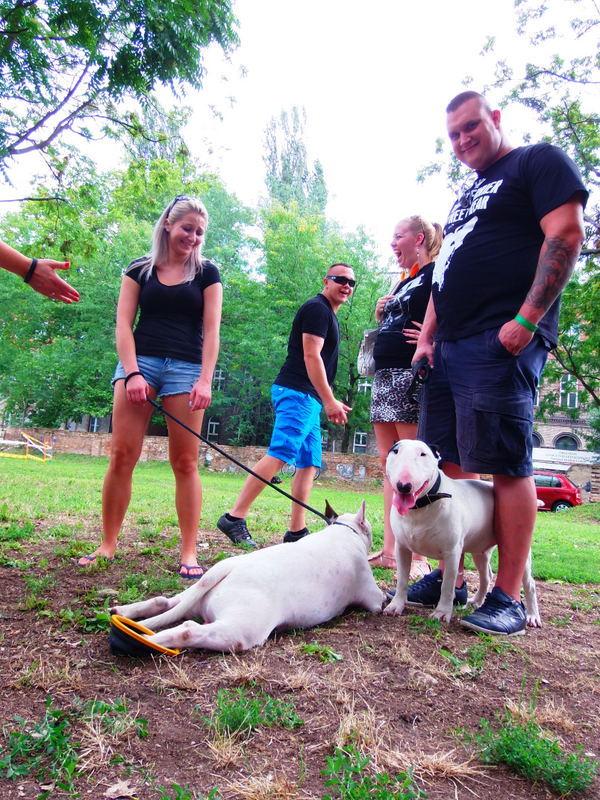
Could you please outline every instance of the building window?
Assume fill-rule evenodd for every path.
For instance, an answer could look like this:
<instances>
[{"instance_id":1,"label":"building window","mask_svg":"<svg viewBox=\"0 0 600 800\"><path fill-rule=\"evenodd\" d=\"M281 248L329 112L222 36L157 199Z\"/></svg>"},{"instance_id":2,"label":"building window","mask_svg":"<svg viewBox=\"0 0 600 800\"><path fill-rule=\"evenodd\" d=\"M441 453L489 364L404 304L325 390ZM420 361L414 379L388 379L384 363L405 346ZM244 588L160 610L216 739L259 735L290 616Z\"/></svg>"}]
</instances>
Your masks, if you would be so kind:
<instances>
[{"instance_id":1,"label":"building window","mask_svg":"<svg viewBox=\"0 0 600 800\"><path fill-rule=\"evenodd\" d=\"M575 410L578 406L577 380L571 374L566 374L561 377L560 384L560 406Z\"/></svg>"},{"instance_id":2,"label":"building window","mask_svg":"<svg viewBox=\"0 0 600 800\"><path fill-rule=\"evenodd\" d=\"M367 432L360 432L358 431L354 433L353 453L366 453L367 449Z\"/></svg>"},{"instance_id":3,"label":"building window","mask_svg":"<svg viewBox=\"0 0 600 800\"><path fill-rule=\"evenodd\" d=\"M91 416L89 419L88 428L88 432L98 433L101 423L101 419L95 416Z\"/></svg>"},{"instance_id":4,"label":"building window","mask_svg":"<svg viewBox=\"0 0 600 800\"><path fill-rule=\"evenodd\" d=\"M357 385L357 389L358 393L367 393L371 391L372 385L372 381L369 379L360 379Z\"/></svg>"},{"instance_id":5,"label":"building window","mask_svg":"<svg viewBox=\"0 0 600 800\"><path fill-rule=\"evenodd\" d=\"M223 369L217 368L214 373L213 379L213 383L214 389L218 391L222 390L225 379L225 373Z\"/></svg>"},{"instance_id":6,"label":"building window","mask_svg":"<svg viewBox=\"0 0 600 800\"><path fill-rule=\"evenodd\" d=\"M573 450L573 451L578 449L578 443L575 437L568 434L558 436L555 442L555 448L559 449L568 450Z\"/></svg>"},{"instance_id":7,"label":"building window","mask_svg":"<svg viewBox=\"0 0 600 800\"><path fill-rule=\"evenodd\" d=\"M534 447L538 448L542 446L542 440L540 435L536 432L535 431L532 435L533 448Z\"/></svg>"},{"instance_id":8,"label":"building window","mask_svg":"<svg viewBox=\"0 0 600 800\"><path fill-rule=\"evenodd\" d=\"M218 441L218 431L220 423L219 421L213 419L209 419L207 426L207 439L214 442Z\"/></svg>"}]
</instances>

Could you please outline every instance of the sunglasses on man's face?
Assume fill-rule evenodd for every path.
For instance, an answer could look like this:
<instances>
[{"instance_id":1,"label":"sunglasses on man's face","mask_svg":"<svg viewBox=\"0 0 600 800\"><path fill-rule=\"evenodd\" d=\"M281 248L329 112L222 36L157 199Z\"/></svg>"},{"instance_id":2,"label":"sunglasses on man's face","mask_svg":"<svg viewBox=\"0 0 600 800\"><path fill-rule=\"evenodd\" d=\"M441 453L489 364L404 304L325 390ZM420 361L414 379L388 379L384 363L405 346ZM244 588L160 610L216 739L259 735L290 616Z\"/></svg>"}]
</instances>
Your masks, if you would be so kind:
<instances>
[{"instance_id":1,"label":"sunglasses on man's face","mask_svg":"<svg viewBox=\"0 0 600 800\"><path fill-rule=\"evenodd\" d=\"M333 275L329 275L325 278L335 282L341 285L347 285L354 289L357 280L348 278L344 276Z\"/></svg>"}]
</instances>

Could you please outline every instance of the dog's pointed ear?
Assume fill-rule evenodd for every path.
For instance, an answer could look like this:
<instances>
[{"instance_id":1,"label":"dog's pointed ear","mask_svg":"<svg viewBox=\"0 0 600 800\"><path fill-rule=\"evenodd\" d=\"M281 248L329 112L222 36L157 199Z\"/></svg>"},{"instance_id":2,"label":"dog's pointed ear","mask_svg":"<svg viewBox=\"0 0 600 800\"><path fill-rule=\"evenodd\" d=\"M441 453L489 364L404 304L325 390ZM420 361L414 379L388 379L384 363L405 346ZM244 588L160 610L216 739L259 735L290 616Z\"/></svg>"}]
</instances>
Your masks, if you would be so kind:
<instances>
[{"instance_id":1,"label":"dog's pointed ear","mask_svg":"<svg viewBox=\"0 0 600 800\"><path fill-rule=\"evenodd\" d=\"M366 516L366 502L363 500L359 509L356 516L357 522L361 527L364 527Z\"/></svg>"},{"instance_id":2,"label":"dog's pointed ear","mask_svg":"<svg viewBox=\"0 0 600 800\"><path fill-rule=\"evenodd\" d=\"M442 458L439 446L435 444L431 444L433 445L428 445L438 462L442 460Z\"/></svg>"},{"instance_id":3,"label":"dog's pointed ear","mask_svg":"<svg viewBox=\"0 0 600 800\"><path fill-rule=\"evenodd\" d=\"M325 515L330 524L331 524L337 520L338 516L334 509L330 505L328 500L326 500Z\"/></svg>"}]
</instances>

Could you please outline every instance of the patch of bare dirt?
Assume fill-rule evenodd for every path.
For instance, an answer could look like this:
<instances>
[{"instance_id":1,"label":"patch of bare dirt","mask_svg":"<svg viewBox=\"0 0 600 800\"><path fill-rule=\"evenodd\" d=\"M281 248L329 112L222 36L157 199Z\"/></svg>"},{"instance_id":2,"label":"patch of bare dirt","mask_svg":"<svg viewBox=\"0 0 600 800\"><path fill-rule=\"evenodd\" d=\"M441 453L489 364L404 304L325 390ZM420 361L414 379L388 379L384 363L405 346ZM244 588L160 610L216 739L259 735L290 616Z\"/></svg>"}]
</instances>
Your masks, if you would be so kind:
<instances>
[{"instance_id":1,"label":"patch of bare dirt","mask_svg":"<svg viewBox=\"0 0 600 800\"><path fill-rule=\"evenodd\" d=\"M481 639L462 630L456 620L437 631L427 628L427 610L394 619L354 610L318 629L275 635L264 646L236 656L190 650L175 658L162 657L137 660L110 655L107 630L86 633L72 621L60 622L59 613L68 607L89 611L85 597L94 587L111 594L129 572L175 569L174 550L158 558L125 548L106 571L82 570L57 552L56 541L36 542L14 556L30 562L1 567L2 629L0 646L1 712L5 733L14 728L13 717L41 721L47 696L53 697L53 708L72 709L76 699L127 700L128 709L147 719L148 737L128 735L120 739L78 729L81 773L74 779L80 797L159 799L158 783L168 788L167 797L178 797L171 784L190 787L201 798L216 786L222 798L321 798L325 791L322 771L335 746L352 742L372 759L372 768L394 774L412 767L416 781L430 800L473 797L482 800L540 800L554 796L542 785L533 786L503 768L483 767L452 735L459 725L474 732L482 718L495 722L495 712L531 713L570 753L579 747L598 758L600 742L598 660L600 605L598 588L537 583L544 627L486 648L482 669L468 667L470 652ZM203 720L212 714L217 690L255 684L275 698L291 699L304 724L299 728L261 727L243 741L215 737ZM0 781L4 800L34 800L40 792L40 782L24 776ZM26 577L53 579L42 592L48 608L25 610ZM343 657L326 664L301 648L314 641ZM209 544L206 563L223 549L234 552L217 533L203 533ZM599 779L583 799L599 797ZM50 786L50 798L72 796Z\"/></svg>"}]
</instances>

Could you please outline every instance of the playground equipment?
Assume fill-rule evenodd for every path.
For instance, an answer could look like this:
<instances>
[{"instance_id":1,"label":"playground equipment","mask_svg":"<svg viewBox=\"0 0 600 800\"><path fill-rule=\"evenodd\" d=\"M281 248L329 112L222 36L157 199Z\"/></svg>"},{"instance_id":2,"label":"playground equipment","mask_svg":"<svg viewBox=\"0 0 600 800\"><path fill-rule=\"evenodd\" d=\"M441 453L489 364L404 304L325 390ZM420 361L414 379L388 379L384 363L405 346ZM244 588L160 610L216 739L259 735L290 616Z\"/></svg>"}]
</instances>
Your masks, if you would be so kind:
<instances>
[{"instance_id":1,"label":"playground equipment","mask_svg":"<svg viewBox=\"0 0 600 800\"><path fill-rule=\"evenodd\" d=\"M53 450L54 438L46 438L42 441L22 431L20 433L24 440L10 440L0 439L0 457L23 459L31 459L45 462L53 458ZM25 449L25 454L4 452L4 447L21 448ZM30 451L35 451L41 453L41 455L36 455Z\"/></svg>"}]
</instances>

